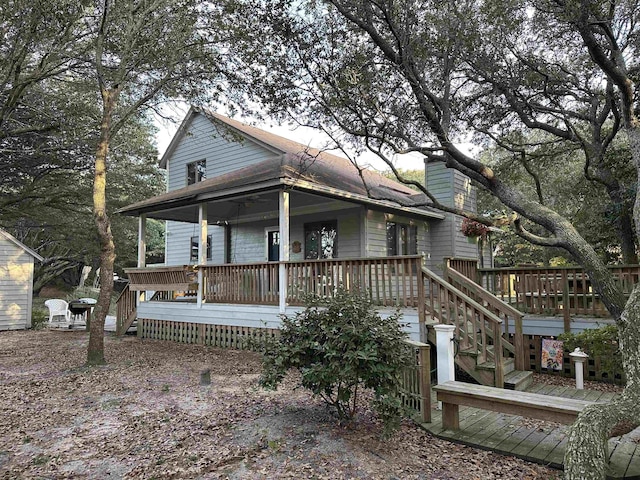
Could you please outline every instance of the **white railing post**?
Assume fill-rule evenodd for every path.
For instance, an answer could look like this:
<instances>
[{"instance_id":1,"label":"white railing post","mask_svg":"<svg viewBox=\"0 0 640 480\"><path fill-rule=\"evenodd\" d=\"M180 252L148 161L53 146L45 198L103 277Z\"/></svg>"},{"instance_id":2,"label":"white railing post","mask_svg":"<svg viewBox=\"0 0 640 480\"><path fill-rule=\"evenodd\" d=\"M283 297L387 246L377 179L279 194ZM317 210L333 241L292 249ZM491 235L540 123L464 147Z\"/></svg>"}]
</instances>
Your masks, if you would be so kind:
<instances>
[{"instance_id":1,"label":"white railing post","mask_svg":"<svg viewBox=\"0 0 640 480\"><path fill-rule=\"evenodd\" d=\"M569 354L574 362L576 378L576 389L580 390L584 389L584 364L589 357L586 353L584 353L578 346L574 351Z\"/></svg>"},{"instance_id":2,"label":"white railing post","mask_svg":"<svg viewBox=\"0 0 640 480\"><path fill-rule=\"evenodd\" d=\"M436 334L437 368L437 378L438 384L442 384L448 381L454 381L455 377L454 342L453 343L455 329L455 325L439 324L434 326ZM441 402L439 402L439 408L441 408Z\"/></svg>"}]
</instances>

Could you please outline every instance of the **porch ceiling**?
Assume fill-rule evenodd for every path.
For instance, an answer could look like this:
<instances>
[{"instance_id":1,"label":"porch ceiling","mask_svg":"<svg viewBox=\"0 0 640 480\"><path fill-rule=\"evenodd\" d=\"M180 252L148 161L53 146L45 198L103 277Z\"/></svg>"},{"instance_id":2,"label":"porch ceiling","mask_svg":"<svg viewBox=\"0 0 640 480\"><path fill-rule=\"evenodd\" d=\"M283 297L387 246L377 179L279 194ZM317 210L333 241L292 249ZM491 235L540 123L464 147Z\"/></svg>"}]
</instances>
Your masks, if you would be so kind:
<instances>
[{"instance_id":1,"label":"porch ceiling","mask_svg":"<svg viewBox=\"0 0 640 480\"><path fill-rule=\"evenodd\" d=\"M278 221L278 188L273 190L241 195L229 198L207 201L207 220L210 225L225 222L234 222L239 220L242 222L272 219ZM341 200L313 193L297 191L290 191L290 215L293 216L328 211L339 210L357 207L358 203ZM170 220L191 223L198 223L198 204L189 204L147 213L147 217L162 220Z\"/></svg>"}]
</instances>

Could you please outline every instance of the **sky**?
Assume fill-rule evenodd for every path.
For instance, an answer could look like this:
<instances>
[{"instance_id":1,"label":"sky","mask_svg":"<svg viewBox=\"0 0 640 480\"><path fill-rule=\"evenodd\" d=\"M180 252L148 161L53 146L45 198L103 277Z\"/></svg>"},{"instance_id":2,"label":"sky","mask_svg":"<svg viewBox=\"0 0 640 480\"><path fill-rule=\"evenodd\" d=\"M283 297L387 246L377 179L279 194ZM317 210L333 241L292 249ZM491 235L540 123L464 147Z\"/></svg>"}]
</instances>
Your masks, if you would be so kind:
<instances>
[{"instance_id":1,"label":"sky","mask_svg":"<svg viewBox=\"0 0 640 480\"><path fill-rule=\"evenodd\" d=\"M233 118L261 129L318 149L323 149L331 141L323 132L307 127L294 126L293 124L285 125L279 125L275 122L261 123L251 119L240 117ZM156 116L156 123L157 130L156 142L160 159L170 143L182 120L186 115L188 108L188 104L174 104L163 109L163 115L171 117L173 121L168 121ZM398 156L394 161L396 168L424 170L423 157L418 154ZM358 164L379 170L388 170L385 163L372 153L365 153L357 156ZM340 151L332 149L331 153L341 156L346 156Z\"/></svg>"}]
</instances>

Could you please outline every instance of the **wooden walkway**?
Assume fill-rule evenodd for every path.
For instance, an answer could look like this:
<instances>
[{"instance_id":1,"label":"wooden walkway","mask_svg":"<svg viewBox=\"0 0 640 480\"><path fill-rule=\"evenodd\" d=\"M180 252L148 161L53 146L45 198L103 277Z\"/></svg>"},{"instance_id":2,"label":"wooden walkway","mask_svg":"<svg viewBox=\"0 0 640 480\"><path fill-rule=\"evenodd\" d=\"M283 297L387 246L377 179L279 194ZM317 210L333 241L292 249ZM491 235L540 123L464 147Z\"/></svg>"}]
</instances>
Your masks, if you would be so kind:
<instances>
[{"instance_id":1,"label":"wooden walkway","mask_svg":"<svg viewBox=\"0 0 640 480\"><path fill-rule=\"evenodd\" d=\"M460 407L460 430L456 431L442 429L441 412L437 407L435 392L432 396L432 422L420 424L423 428L438 437L454 442L518 457L530 461L561 469L570 426L517 416L487 411L469 407ZM618 437L614 437L609 440L610 461L608 479L614 479L640 480L640 429ZM527 390L541 394L605 402L613 398L615 394L589 390L581 390L560 386L535 384Z\"/></svg>"}]
</instances>

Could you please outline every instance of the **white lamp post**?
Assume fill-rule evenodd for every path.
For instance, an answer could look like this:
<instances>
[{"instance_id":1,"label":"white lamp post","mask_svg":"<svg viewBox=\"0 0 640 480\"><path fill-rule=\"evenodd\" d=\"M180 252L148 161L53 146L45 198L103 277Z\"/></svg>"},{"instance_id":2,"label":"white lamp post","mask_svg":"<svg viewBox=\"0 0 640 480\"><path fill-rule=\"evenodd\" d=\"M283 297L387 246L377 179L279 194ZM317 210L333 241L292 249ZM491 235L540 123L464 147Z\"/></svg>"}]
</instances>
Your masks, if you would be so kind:
<instances>
[{"instance_id":1,"label":"white lamp post","mask_svg":"<svg viewBox=\"0 0 640 480\"><path fill-rule=\"evenodd\" d=\"M584 364L589 357L586 353L582 352L580 348L576 347L574 351L569 354L572 359L573 359L575 367L576 383L576 388L580 390L584 388Z\"/></svg>"}]
</instances>

